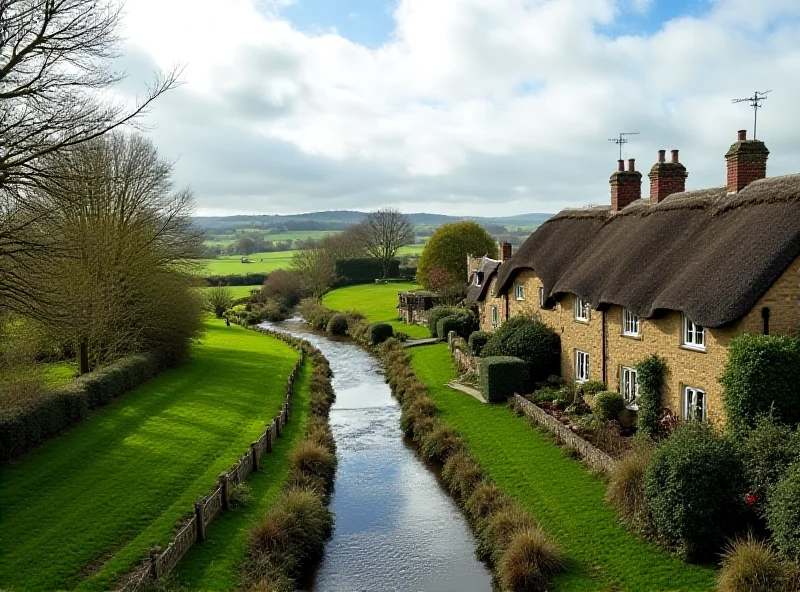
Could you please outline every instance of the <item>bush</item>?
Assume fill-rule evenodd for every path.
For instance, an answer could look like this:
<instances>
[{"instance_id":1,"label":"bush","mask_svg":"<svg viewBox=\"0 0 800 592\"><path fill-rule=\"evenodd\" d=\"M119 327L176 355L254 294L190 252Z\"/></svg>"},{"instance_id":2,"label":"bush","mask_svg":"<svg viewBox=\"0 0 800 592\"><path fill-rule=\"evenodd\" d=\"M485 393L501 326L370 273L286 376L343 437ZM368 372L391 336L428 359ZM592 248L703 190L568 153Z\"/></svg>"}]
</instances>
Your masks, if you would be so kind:
<instances>
[{"instance_id":1,"label":"bush","mask_svg":"<svg viewBox=\"0 0 800 592\"><path fill-rule=\"evenodd\" d=\"M800 381L800 342L793 337L743 334L734 338L730 343L728 364L720 380L723 386L723 401L729 430L735 435L742 437L760 414L771 413L777 421L791 425L800 424L800 406L798 402L798 385Z\"/></svg>"},{"instance_id":2,"label":"bush","mask_svg":"<svg viewBox=\"0 0 800 592\"><path fill-rule=\"evenodd\" d=\"M756 420L755 426L739 444L746 478L751 492L756 495L755 508L762 515L765 508L771 488L777 484L793 461L800 458L800 431L794 430L783 424L777 423L771 416L759 416Z\"/></svg>"},{"instance_id":3,"label":"bush","mask_svg":"<svg viewBox=\"0 0 800 592\"><path fill-rule=\"evenodd\" d=\"M461 309L451 306L436 306L429 311L428 322L427 326L429 330L431 337L438 337L438 324L439 320L445 317L455 315Z\"/></svg>"},{"instance_id":4,"label":"bush","mask_svg":"<svg viewBox=\"0 0 800 592\"><path fill-rule=\"evenodd\" d=\"M600 420L616 420L618 415L625 409L625 405L623 397L620 393L609 391L605 391L595 395L592 407L593 414Z\"/></svg>"},{"instance_id":5,"label":"bush","mask_svg":"<svg viewBox=\"0 0 800 592\"><path fill-rule=\"evenodd\" d=\"M482 472L477 463L473 460L469 454L464 451L459 451L451 456L445 461L442 472L442 477L445 483L452 494L457 497L464 500L468 498L482 480Z\"/></svg>"},{"instance_id":6,"label":"bush","mask_svg":"<svg viewBox=\"0 0 800 592\"><path fill-rule=\"evenodd\" d=\"M261 295L266 299L271 299L280 302L284 307L291 308L297 305L306 294L306 289L301 276L297 271L278 269L271 273L263 283Z\"/></svg>"},{"instance_id":7,"label":"bush","mask_svg":"<svg viewBox=\"0 0 800 592\"><path fill-rule=\"evenodd\" d=\"M638 405L638 415L637 424L639 432L652 438L657 438L662 435L659 423L666 365L662 358L656 355L652 355L639 362L636 367L639 386Z\"/></svg>"},{"instance_id":8,"label":"bush","mask_svg":"<svg viewBox=\"0 0 800 592\"><path fill-rule=\"evenodd\" d=\"M464 504L470 518L475 522L486 520L492 515L504 507L506 507L511 503L509 498L493 483L489 481L483 481L476 486L471 494Z\"/></svg>"},{"instance_id":9,"label":"bush","mask_svg":"<svg viewBox=\"0 0 800 592\"><path fill-rule=\"evenodd\" d=\"M711 426L698 422L681 424L674 433L655 453L645 472L645 496L656 532L677 547L690 559L704 557L719 550L726 535L738 526L744 495L743 469L732 444L714 432Z\"/></svg>"},{"instance_id":10,"label":"bush","mask_svg":"<svg viewBox=\"0 0 800 592\"><path fill-rule=\"evenodd\" d=\"M468 344L471 355L476 356L480 356L483 348L490 338L490 333L479 330L471 333L469 337Z\"/></svg>"},{"instance_id":11,"label":"bush","mask_svg":"<svg viewBox=\"0 0 800 592\"><path fill-rule=\"evenodd\" d=\"M779 558L770 546L765 542L755 539L751 534L746 537L734 540L727 548L722 557L722 565L718 577L718 592L778 592L784 590L789 591L787 585L791 576L791 568Z\"/></svg>"},{"instance_id":12,"label":"bush","mask_svg":"<svg viewBox=\"0 0 800 592\"><path fill-rule=\"evenodd\" d=\"M479 549L484 557L490 555L497 564L516 533L522 531L536 527L530 516L515 504L511 504L500 508L490 517L486 525L479 531L480 541Z\"/></svg>"},{"instance_id":13,"label":"bush","mask_svg":"<svg viewBox=\"0 0 800 592\"><path fill-rule=\"evenodd\" d=\"M623 522L636 531L645 532L649 524L649 513L645 497L645 473L651 459L653 450L641 447L616 463L611 473L606 494L606 501L618 511Z\"/></svg>"},{"instance_id":14,"label":"bush","mask_svg":"<svg viewBox=\"0 0 800 592\"><path fill-rule=\"evenodd\" d=\"M772 533L772 539L781 554L792 561L800 562L800 462L796 462L786 473L771 491L766 508L767 525Z\"/></svg>"},{"instance_id":15,"label":"bush","mask_svg":"<svg viewBox=\"0 0 800 592\"><path fill-rule=\"evenodd\" d=\"M564 554L548 540L540 528L528 528L517 532L511 540L498 567L499 577L503 590L510 592L544 592L550 579L564 568Z\"/></svg>"},{"instance_id":16,"label":"bush","mask_svg":"<svg viewBox=\"0 0 800 592\"><path fill-rule=\"evenodd\" d=\"M525 377L527 368L525 363L518 358L503 356L483 357L480 362L479 389L488 402L506 402L511 395L524 392Z\"/></svg>"},{"instance_id":17,"label":"bush","mask_svg":"<svg viewBox=\"0 0 800 592\"><path fill-rule=\"evenodd\" d=\"M460 435L444 424L432 418L427 418L432 422L429 426L425 426L425 419L422 420L417 424L424 429L420 431L415 430L415 438L418 434L422 437L419 438L420 451L424 457L428 460L436 461L444 463L449 457L464 448L464 443Z\"/></svg>"},{"instance_id":18,"label":"bush","mask_svg":"<svg viewBox=\"0 0 800 592\"><path fill-rule=\"evenodd\" d=\"M370 325L368 333L369 337L369 344L373 346L381 344L393 336L393 327L387 323L375 323Z\"/></svg>"},{"instance_id":19,"label":"bush","mask_svg":"<svg viewBox=\"0 0 800 592\"><path fill-rule=\"evenodd\" d=\"M291 453L291 466L294 471L305 475L318 482L321 486L323 491L327 490L333 482L337 464L336 455L331 450L322 444L306 439L299 444Z\"/></svg>"},{"instance_id":20,"label":"bush","mask_svg":"<svg viewBox=\"0 0 800 592\"><path fill-rule=\"evenodd\" d=\"M310 324L314 330L325 331L331 318L337 313L322 306L319 301L313 298L307 298L302 301L298 307L299 312L306 322Z\"/></svg>"},{"instance_id":21,"label":"bush","mask_svg":"<svg viewBox=\"0 0 800 592\"><path fill-rule=\"evenodd\" d=\"M237 508L246 506L250 501L252 497L252 490L250 486L247 482L243 482L231 487L229 494L229 503L232 508Z\"/></svg>"},{"instance_id":22,"label":"bush","mask_svg":"<svg viewBox=\"0 0 800 592\"><path fill-rule=\"evenodd\" d=\"M348 323L347 319L344 315L340 314L336 314L330 318L327 327L327 332L333 335L345 335L347 331L348 327Z\"/></svg>"},{"instance_id":23,"label":"bush","mask_svg":"<svg viewBox=\"0 0 800 592\"><path fill-rule=\"evenodd\" d=\"M505 356L516 357L526 362L528 370L525 385L528 392L532 391L537 383L546 381L550 376L560 374L560 338L553 330L542 322L531 317L518 316L511 318L495 331L482 349L482 356Z\"/></svg>"}]
</instances>

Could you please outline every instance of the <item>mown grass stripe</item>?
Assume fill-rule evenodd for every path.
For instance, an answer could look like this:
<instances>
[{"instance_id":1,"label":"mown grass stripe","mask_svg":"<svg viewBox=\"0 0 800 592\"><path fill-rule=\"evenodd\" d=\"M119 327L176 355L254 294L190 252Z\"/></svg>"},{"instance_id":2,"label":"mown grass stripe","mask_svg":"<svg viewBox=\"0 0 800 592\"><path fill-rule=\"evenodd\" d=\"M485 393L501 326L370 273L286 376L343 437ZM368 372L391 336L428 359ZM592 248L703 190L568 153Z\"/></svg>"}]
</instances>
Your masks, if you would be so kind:
<instances>
[{"instance_id":1,"label":"mown grass stripe","mask_svg":"<svg viewBox=\"0 0 800 592\"><path fill-rule=\"evenodd\" d=\"M445 423L457 430L466 438L471 453L486 473L501 489L515 498L566 551L568 558L567 571L555 579L549 589L559 591L612 590L713 590L716 571L710 566L688 565L648 542L634 537L620 525L614 512L604 502L605 487L600 481L592 477L580 463L571 459L549 439L531 428L526 419L513 416L504 405L484 405L472 398L443 386L456 375L446 344L409 349L415 373L428 388Z\"/></svg>"}]
</instances>

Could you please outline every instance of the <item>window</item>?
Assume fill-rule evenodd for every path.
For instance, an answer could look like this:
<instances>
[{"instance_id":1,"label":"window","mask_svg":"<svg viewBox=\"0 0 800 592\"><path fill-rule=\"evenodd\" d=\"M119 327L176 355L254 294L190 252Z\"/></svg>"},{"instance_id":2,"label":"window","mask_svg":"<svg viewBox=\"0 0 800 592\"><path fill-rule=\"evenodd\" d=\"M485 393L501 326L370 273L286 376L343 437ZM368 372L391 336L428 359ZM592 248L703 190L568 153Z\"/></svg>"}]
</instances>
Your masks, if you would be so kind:
<instances>
[{"instance_id":1,"label":"window","mask_svg":"<svg viewBox=\"0 0 800 592\"><path fill-rule=\"evenodd\" d=\"M497 328L499 323L498 322L498 310L497 306L492 306L491 309L491 324L492 328Z\"/></svg>"},{"instance_id":2,"label":"window","mask_svg":"<svg viewBox=\"0 0 800 592\"><path fill-rule=\"evenodd\" d=\"M639 336L639 317L627 309L623 309L623 335L628 336Z\"/></svg>"},{"instance_id":3,"label":"window","mask_svg":"<svg viewBox=\"0 0 800 592\"><path fill-rule=\"evenodd\" d=\"M635 368L627 367L621 367L621 387L620 391L626 403L630 405L635 403L638 397L638 375Z\"/></svg>"},{"instance_id":4,"label":"window","mask_svg":"<svg viewBox=\"0 0 800 592\"><path fill-rule=\"evenodd\" d=\"M546 302L544 288L540 286L538 289L538 297L539 307L541 308L545 308L545 300Z\"/></svg>"},{"instance_id":5,"label":"window","mask_svg":"<svg viewBox=\"0 0 800 592\"><path fill-rule=\"evenodd\" d=\"M589 302L579 298L575 298L575 303L574 316L575 320L584 322L588 322L590 317L590 307Z\"/></svg>"},{"instance_id":6,"label":"window","mask_svg":"<svg viewBox=\"0 0 800 592\"><path fill-rule=\"evenodd\" d=\"M524 289L522 284L516 284L515 287L515 296L516 300L524 300Z\"/></svg>"},{"instance_id":7,"label":"window","mask_svg":"<svg viewBox=\"0 0 800 592\"><path fill-rule=\"evenodd\" d=\"M474 285L478 287L481 287L483 274L482 272L476 271L474 275Z\"/></svg>"},{"instance_id":8,"label":"window","mask_svg":"<svg viewBox=\"0 0 800 592\"><path fill-rule=\"evenodd\" d=\"M684 316L683 329L683 345L689 348L701 350L706 350L705 335L705 328L694 323Z\"/></svg>"},{"instance_id":9,"label":"window","mask_svg":"<svg viewBox=\"0 0 800 592\"><path fill-rule=\"evenodd\" d=\"M706 395L705 391L692 387L684 387L684 418L689 421L704 421L706 418Z\"/></svg>"},{"instance_id":10,"label":"window","mask_svg":"<svg viewBox=\"0 0 800 592\"><path fill-rule=\"evenodd\" d=\"M575 378L576 382L585 382L589 380L590 365L588 353L582 351L576 350Z\"/></svg>"}]
</instances>

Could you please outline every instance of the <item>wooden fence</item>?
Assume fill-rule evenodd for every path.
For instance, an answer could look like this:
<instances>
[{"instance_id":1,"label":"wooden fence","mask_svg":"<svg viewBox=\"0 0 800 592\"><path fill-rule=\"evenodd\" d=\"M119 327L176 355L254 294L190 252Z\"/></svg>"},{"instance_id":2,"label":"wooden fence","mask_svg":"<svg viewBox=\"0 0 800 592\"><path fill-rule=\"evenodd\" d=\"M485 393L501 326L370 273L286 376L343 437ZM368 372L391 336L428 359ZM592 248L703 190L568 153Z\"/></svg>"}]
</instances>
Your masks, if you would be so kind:
<instances>
[{"instance_id":1,"label":"wooden fence","mask_svg":"<svg viewBox=\"0 0 800 592\"><path fill-rule=\"evenodd\" d=\"M305 353L299 346L293 346L300 351L300 358L296 363L287 381L285 399L280 411L271 421L262 435L253 442L236 464L220 475L217 483L209 494L195 502L192 516L184 526L179 529L172 542L164 549L157 547L150 550L149 559L136 569L121 588L119 592L133 592L144 589L149 582L169 573L192 546L196 543L204 540L207 527L223 512L229 509L230 492L232 488L242 483L251 472L259 470L263 454L272 452L276 438L282 435L283 429L290 419L290 407L294 383L305 358Z\"/></svg>"}]
</instances>

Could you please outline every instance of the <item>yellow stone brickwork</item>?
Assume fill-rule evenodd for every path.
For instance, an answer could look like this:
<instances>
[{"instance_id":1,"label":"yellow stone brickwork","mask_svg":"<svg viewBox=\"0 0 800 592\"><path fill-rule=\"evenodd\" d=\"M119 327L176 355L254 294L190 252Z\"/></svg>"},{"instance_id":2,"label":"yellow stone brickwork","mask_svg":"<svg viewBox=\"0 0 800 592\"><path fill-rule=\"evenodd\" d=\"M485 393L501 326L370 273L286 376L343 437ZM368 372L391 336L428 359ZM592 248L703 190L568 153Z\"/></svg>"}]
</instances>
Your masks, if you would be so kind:
<instances>
[{"instance_id":1,"label":"yellow stone brickwork","mask_svg":"<svg viewBox=\"0 0 800 592\"><path fill-rule=\"evenodd\" d=\"M492 307L496 307L498 312L498 321L501 325L506 319L505 296L495 297L493 296L496 286L497 280L495 275L492 279L486 291L485 299L481 305L480 310L480 326L483 331L492 331Z\"/></svg>"},{"instance_id":2,"label":"yellow stone brickwork","mask_svg":"<svg viewBox=\"0 0 800 592\"><path fill-rule=\"evenodd\" d=\"M727 361L729 343L732 337L743 332L763 333L762 308L770 308L770 334L800 332L800 258L787 270L745 317L728 327L717 329L706 329L706 351L696 351L682 346L682 315L678 312L670 312L659 318L641 319L639 337L624 337L622 327L622 308L614 305L604 312L592 310L588 324L574 319L574 295L567 294L551 309L540 309L537 290L542 284L531 269L519 272L508 290L510 316L528 313L537 316L561 335L562 348L562 377L575 379L575 350L586 351L590 357L590 379L602 381L602 323L604 314L606 321L606 380L608 389L619 390L622 366L634 366L645 357L655 353L665 359L667 366L664 404L677 414L682 416L683 390L687 385L706 391L707 418L718 424L724 423L720 377ZM496 305L503 310L503 299L487 296L482 328L491 330L490 305ZM523 297L520 301L515 297L517 284L523 285Z\"/></svg>"}]
</instances>

